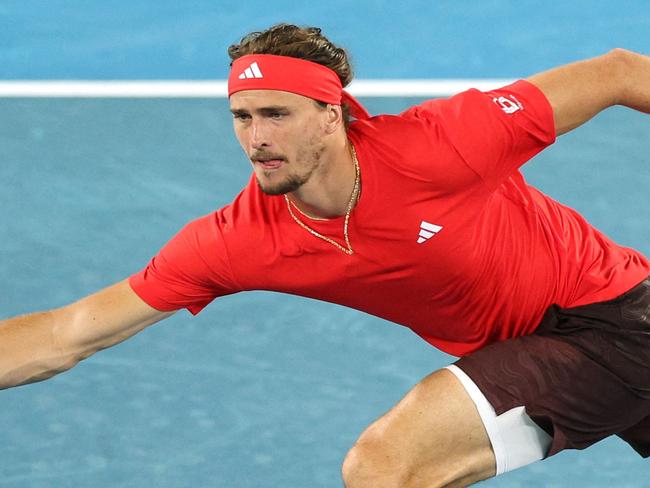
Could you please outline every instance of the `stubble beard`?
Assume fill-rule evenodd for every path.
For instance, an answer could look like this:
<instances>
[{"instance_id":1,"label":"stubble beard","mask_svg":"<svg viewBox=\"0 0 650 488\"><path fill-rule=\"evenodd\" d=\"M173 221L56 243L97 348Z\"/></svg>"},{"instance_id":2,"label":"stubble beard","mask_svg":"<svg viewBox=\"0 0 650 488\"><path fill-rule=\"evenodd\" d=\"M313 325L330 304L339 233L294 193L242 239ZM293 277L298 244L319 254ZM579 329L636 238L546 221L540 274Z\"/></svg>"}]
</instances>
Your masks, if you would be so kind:
<instances>
[{"instance_id":1,"label":"stubble beard","mask_svg":"<svg viewBox=\"0 0 650 488\"><path fill-rule=\"evenodd\" d=\"M307 174L302 176L293 174L288 176L282 181L274 185L265 185L259 177L257 177L257 181L260 188L266 195L281 195L292 192L300 188L310 178L312 171ZM269 178L269 173L265 172L265 177Z\"/></svg>"},{"instance_id":2,"label":"stubble beard","mask_svg":"<svg viewBox=\"0 0 650 488\"><path fill-rule=\"evenodd\" d=\"M307 171L302 174L290 174L283 180L273 185L267 185L257 176L258 185L263 192L268 195L282 195L296 191L308 181L316 170L320 167L321 158L325 148L324 144L320 144L311 150L311 154L298 154L297 159L309 160L312 162ZM264 171L263 173L266 178L270 177L272 173Z\"/></svg>"}]
</instances>

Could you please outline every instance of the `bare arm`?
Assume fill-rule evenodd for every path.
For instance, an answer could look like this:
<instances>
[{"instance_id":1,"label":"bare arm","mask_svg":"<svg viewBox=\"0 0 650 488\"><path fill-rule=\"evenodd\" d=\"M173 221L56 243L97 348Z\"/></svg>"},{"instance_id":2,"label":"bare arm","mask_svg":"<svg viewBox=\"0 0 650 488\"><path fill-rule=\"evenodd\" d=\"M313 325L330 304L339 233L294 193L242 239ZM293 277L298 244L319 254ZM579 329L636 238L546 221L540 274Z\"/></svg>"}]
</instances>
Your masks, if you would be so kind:
<instances>
[{"instance_id":1,"label":"bare arm","mask_svg":"<svg viewBox=\"0 0 650 488\"><path fill-rule=\"evenodd\" d=\"M161 312L150 307L133 292L127 280L125 280L62 308L0 321L0 389L43 380L72 367L95 352L119 343L154 323L171 315L175 312Z\"/></svg>"},{"instance_id":2,"label":"bare arm","mask_svg":"<svg viewBox=\"0 0 650 488\"><path fill-rule=\"evenodd\" d=\"M561 135L583 124L605 108L614 105L623 105L650 114L650 57L621 49L614 49L605 55L559 67L533 76L527 79L543 91L550 102L553 109L557 135Z\"/></svg>"}]
</instances>

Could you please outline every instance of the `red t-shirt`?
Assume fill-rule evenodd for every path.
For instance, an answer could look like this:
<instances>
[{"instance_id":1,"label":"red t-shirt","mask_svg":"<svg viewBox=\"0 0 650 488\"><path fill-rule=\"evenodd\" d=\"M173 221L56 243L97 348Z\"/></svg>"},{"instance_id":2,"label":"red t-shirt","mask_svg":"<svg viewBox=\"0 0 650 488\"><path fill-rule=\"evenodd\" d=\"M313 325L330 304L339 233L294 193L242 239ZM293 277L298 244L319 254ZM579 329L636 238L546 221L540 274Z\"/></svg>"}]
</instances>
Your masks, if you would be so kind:
<instances>
[{"instance_id":1,"label":"red t-shirt","mask_svg":"<svg viewBox=\"0 0 650 488\"><path fill-rule=\"evenodd\" d=\"M274 290L332 302L358 309L409 327L434 346L454 355L465 355L491 342L532 333L550 304L570 307L610 299L624 293L650 274L650 263L637 251L619 246L593 228L580 215L527 185L517 168L555 140L552 110L544 95L530 83L523 81L485 94L474 89L447 99L430 100L397 116L386 115L352 123L348 135L358 154L363 191L349 221L349 237L355 254L348 255L299 226L290 215L283 197L262 194L254 178L229 206L187 224L141 272L130 277L131 286L140 297L156 309L168 311L184 308L195 314L217 297L245 290ZM320 222L301 216L312 229L343 243L343 217Z\"/></svg>"}]
</instances>

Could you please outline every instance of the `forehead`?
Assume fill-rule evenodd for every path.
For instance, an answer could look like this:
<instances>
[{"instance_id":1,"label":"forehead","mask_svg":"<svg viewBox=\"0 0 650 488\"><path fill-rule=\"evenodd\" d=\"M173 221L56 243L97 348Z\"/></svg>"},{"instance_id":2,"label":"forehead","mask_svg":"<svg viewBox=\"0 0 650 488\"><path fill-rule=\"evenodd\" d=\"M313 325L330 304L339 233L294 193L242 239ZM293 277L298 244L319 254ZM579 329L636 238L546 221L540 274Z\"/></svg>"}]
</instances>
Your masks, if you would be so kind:
<instances>
[{"instance_id":1,"label":"forehead","mask_svg":"<svg viewBox=\"0 0 650 488\"><path fill-rule=\"evenodd\" d=\"M235 93L229 97L231 110L252 110L267 106L281 106L298 108L302 106L313 105L313 100L307 97L289 92L274 90L246 90Z\"/></svg>"}]
</instances>

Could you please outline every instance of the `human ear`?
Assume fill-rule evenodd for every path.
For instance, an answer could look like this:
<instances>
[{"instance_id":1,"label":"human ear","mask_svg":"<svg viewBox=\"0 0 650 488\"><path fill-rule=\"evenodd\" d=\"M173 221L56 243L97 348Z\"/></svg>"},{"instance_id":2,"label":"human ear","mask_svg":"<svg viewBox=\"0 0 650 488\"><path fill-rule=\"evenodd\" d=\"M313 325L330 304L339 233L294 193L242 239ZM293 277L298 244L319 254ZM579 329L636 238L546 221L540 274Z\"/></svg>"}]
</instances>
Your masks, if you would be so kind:
<instances>
[{"instance_id":1,"label":"human ear","mask_svg":"<svg viewBox=\"0 0 650 488\"><path fill-rule=\"evenodd\" d=\"M327 133L331 134L337 131L339 127L343 124L343 118L342 107L339 105L328 104L326 110L326 117L325 128Z\"/></svg>"}]
</instances>

